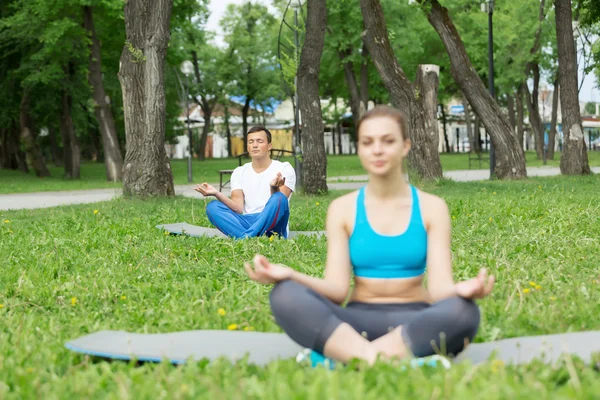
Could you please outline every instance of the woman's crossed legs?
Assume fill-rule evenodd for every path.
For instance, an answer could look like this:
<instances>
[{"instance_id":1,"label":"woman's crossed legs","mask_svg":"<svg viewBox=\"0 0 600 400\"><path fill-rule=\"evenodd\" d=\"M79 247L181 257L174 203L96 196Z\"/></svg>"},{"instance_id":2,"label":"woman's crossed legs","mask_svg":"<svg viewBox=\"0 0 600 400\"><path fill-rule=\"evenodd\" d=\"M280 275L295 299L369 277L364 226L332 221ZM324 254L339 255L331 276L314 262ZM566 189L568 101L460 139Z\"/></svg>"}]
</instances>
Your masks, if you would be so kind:
<instances>
[{"instance_id":1,"label":"woman's crossed legs","mask_svg":"<svg viewBox=\"0 0 600 400\"><path fill-rule=\"evenodd\" d=\"M386 304L364 303L350 303L345 307L341 307L312 290L294 281L286 280L275 285L270 296L271 307L277 323L297 343L338 361L345 362L358 358L373 364L379 355L388 358L414 356L423 357L435 354L454 356L461 352L473 339L478 329L480 318L479 309L473 301L458 297L448 298L433 304L423 303L400 303Z\"/></svg>"}]
</instances>

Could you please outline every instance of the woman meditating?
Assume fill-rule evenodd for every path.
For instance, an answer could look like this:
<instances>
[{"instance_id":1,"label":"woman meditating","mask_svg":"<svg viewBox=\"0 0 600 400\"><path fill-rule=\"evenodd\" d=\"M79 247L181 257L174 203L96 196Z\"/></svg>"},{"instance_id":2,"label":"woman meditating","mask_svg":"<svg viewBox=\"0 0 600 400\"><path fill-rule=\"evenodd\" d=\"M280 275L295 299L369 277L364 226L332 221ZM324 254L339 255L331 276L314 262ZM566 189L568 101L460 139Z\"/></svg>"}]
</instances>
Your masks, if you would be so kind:
<instances>
[{"instance_id":1,"label":"woman meditating","mask_svg":"<svg viewBox=\"0 0 600 400\"><path fill-rule=\"evenodd\" d=\"M379 358L387 359L429 356L439 354L451 356L460 353L473 339L478 329L480 318L479 310L474 300L487 296L493 288L495 278L482 269L475 278L457 283L453 280L451 264L451 227L449 210L443 199L416 189L405 180L402 164L410 149L405 116L398 110L385 106L378 106L364 114L358 126L358 156L370 179L364 188L335 199L329 206L326 222L328 248L324 278L312 277L280 264L273 264L258 254L245 268L250 278L262 284L275 284L270 295L270 304L277 323L296 342L312 351L312 360L325 357L345 363L353 359L360 359L372 364ZM349 294L352 272L355 284L346 307L341 306ZM427 289L423 281L427 270Z\"/></svg>"}]
</instances>

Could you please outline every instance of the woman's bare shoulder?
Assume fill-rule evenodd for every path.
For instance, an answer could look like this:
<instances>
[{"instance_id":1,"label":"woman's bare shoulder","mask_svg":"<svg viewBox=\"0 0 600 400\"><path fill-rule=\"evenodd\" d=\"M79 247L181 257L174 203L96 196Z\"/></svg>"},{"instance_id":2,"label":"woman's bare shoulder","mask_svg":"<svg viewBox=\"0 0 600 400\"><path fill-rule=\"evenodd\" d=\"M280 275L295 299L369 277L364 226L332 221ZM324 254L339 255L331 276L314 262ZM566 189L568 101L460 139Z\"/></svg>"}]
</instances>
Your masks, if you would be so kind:
<instances>
[{"instance_id":1,"label":"woman's bare shoulder","mask_svg":"<svg viewBox=\"0 0 600 400\"><path fill-rule=\"evenodd\" d=\"M356 200L358 196L358 191L355 191L348 193L336 198L330 203L329 210L343 214L344 212L352 210L355 206Z\"/></svg>"},{"instance_id":2,"label":"woman's bare shoulder","mask_svg":"<svg viewBox=\"0 0 600 400\"><path fill-rule=\"evenodd\" d=\"M449 208L446 201L442 198L436 195L419 190L418 193L421 212L425 221L429 226L429 222L434 222L442 220L449 218Z\"/></svg>"}]
</instances>

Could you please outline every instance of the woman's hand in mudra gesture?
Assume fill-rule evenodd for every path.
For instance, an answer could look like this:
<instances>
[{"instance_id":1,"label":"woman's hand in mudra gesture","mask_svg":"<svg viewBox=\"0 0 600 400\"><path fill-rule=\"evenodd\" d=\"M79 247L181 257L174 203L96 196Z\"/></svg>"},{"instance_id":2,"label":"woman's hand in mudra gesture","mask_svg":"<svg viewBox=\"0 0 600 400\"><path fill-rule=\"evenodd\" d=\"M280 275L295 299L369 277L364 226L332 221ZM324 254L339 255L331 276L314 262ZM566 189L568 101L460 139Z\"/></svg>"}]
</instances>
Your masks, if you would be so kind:
<instances>
[{"instance_id":1,"label":"woman's hand in mudra gesture","mask_svg":"<svg viewBox=\"0 0 600 400\"><path fill-rule=\"evenodd\" d=\"M267 285L272 284L291 278L292 273L292 269L286 266L279 264L272 264L263 255L256 255L253 260L254 268L249 263L245 263L244 267L249 277L256 282Z\"/></svg>"},{"instance_id":2,"label":"woman's hand in mudra gesture","mask_svg":"<svg viewBox=\"0 0 600 400\"><path fill-rule=\"evenodd\" d=\"M489 276L486 269L482 267L477 277L464 281L459 282L455 284L456 294L464 298L471 299L480 299L485 297L490 294L493 288L495 280L494 274Z\"/></svg>"}]
</instances>

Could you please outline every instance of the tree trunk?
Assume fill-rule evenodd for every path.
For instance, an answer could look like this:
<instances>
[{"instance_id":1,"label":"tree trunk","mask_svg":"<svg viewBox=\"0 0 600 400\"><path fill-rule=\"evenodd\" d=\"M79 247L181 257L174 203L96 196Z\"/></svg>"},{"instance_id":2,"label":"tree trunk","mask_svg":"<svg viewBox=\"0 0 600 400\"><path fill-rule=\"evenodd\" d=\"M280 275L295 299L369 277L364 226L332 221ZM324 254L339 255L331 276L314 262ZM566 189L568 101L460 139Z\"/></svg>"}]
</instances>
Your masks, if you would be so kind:
<instances>
[{"instance_id":1,"label":"tree trunk","mask_svg":"<svg viewBox=\"0 0 600 400\"><path fill-rule=\"evenodd\" d=\"M559 81L557 77L554 82L554 88L552 102L551 127L550 128L548 142L547 158L553 161L554 157L554 153L556 133L557 121L558 108L559 90Z\"/></svg>"},{"instance_id":2,"label":"tree trunk","mask_svg":"<svg viewBox=\"0 0 600 400\"><path fill-rule=\"evenodd\" d=\"M560 163L561 174L575 175L590 174L590 169L584 139L579 104L576 57L576 53L572 28L572 15L571 0L555 0L555 13L560 87L560 97L564 140Z\"/></svg>"},{"instance_id":3,"label":"tree trunk","mask_svg":"<svg viewBox=\"0 0 600 400\"><path fill-rule=\"evenodd\" d=\"M433 149L434 147L439 156L439 129L437 117L437 102L439 83L439 66L435 65L418 65L417 70L415 85L422 94L420 98L424 112L426 130L425 132L429 135L428 142Z\"/></svg>"},{"instance_id":4,"label":"tree trunk","mask_svg":"<svg viewBox=\"0 0 600 400\"><path fill-rule=\"evenodd\" d=\"M444 141L445 148L447 153L452 153L453 150L449 144L447 129L447 116L445 110L445 105L442 103L440 103L441 113L442 125L443 129Z\"/></svg>"},{"instance_id":5,"label":"tree trunk","mask_svg":"<svg viewBox=\"0 0 600 400\"><path fill-rule=\"evenodd\" d=\"M2 139L2 169L8 169L15 170L19 169L18 155L16 150L17 150L19 146L14 144L14 137L13 132L14 128L10 126L4 128L0 128ZM25 162L25 167L27 166ZM28 172L27 170L23 172Z\"/></svg>"},{"instance_id":6,"label":"tree trunk","mask_svg":"<svg viewBox=\"0 0 600 400\"><path fill-rule=\"evenodd\" d=\"M409 155L409 165L416 170L421 179L426 180L442 178L442 170L438 148L438 142L437 123L433 125L424 107L423 98L423 88L418 85L414 85L409 81L394 55L390 42L382 8L379 0L361 0L360 3L366 29L363 33L363 40L367 47L374 63L389 93L394 106L403 111L409 119L410 131L408 135L412 142L412 149Z\"/></svg>"},{"instance_id":7,"label":"tree trunk","mask_svg":"<svg viewBox=\"0 0 600 400\"><path fill-rule=\"evenodd\" d=\"M330 127L332 139L332 154L335 155L336 153L336 142L337 126L339 122L339 119L337 105L337 96L332 99L334 107L334 111L333 115L335 116L336 120Z\"/></svg>"},{"instance_id":8,"label":"tree trunk","mask_svg":"<svg viewBox=\"0 0 600 400\"><path fill-rule=\"evenodd\" d=\"M214 104L210 104L210 102L202 99L203 107L202 106L204 122L202 133L199 142L198 150L199 160L201 161L205 160L206 147L208 135L211 129L211 120Z\"/></svg>"},{"instance_id":9,"label":"tree trunk","mask_svg":"<svg viewBox=\"0 0 600 400\"><path fill-rule=\"evenodd\" d=\"M478 153L482 152L483 148L482 149L481 130L481 123L479 118L476 114L475 116L474 127L474 142L475 152Z\"/></svg>"},{"instance_id":10,"label":"tree trunk","mask_svg":"<svg viewBox=\"0 0 600 400\"><path fill-rule=\"evenodd\" d=\"M244 152L248 152L247 143L248 121L248 117L250 105L250 99L247 95L244 105L242 109L242 120L243 140L243 144Z\"/></svg>"},{"instance_id":11,"label":"tree trunk","mask_svg":"<svg viewBox=\"0 0 600 400\"><path fill-rule=\"evenodd\" d=\"M10 161L10 154L8 151L8 129L6 128L0 127L0 164L3 169L9 169Z\"/></svg>"},{"instance_id":12,"label":"tree trunk","mask_svg":"<svg viewBox=\"0 0 600 400\"><path fill-rule=\"evenodd\" d=\"M226 126L227 144L228 157L232 157L232 146L231 135L229 119L229 112L227 103L224 107L225 121Z\"/></svg>"},{"instance_id":13,"label":"tree trunk","mask_svg":"<svg viewBox=\"0 0 600 400\"><path fill-rule=\"evenodd\" d=\"M60 152L57 141L57 137L56 126L53 124L49 124L48 128L51 151L52 161L55 166L62 166L62 160Z\"/></svg>"},{"instance_id":14,"label":"tree trunk","mask_svg":"<svg viewBox=\"0 0 600 400\"><path fill-rule=\"evenodd\" d=\"M515 104L515 100L513 95L508 93L507 98L507 105L509 122L513 133L514 134L516 126Z\"/></svg>"},{"instance_id":15,"label":"tree trunk","mask_svg":"<svg viewBox=\"0 0 600 400\"><path fill-rule=\"evenodd\" d=\"M539 52L541 47L541 37L543 22L545 18L544 10L545 4L545 0L541 0L538 16L538 26L536 30L534 44L530 50L530 54L533 61L526 63L525 75L528 79L530 72L533 72L533 90L530 94L528 86L524 83L523 88L529 115L530 124L532 128L535 144L536 155L538 160L544 158L544 151L543 147L544 135L544 131L542 122L539 111L539 88L540 74L539 65L537 61Z\"/></svg>"},{"instance_id":16,"label":"tree trunk","mask_svg":"<svg viewBox=\"0 0 600 400\"><path fill-rule=\"evenodd\" d=\"M470 146L470 153L478 152L479 148L476 144L476 138L474 134L472 124L471 117L471 113L469 108L469 104L464 94L462 94L462 99L464 111L467 134Z\"/></svg>"},{"instance_id":17,"label":"tree trunk","mask_svg":"<svg viewBox=\"0 0 600 400\"><path fill-rule=\"evenodd\" d=\"M119 75L123 96L126 142L126 151L123 181L123 192L125 196L145 197L150 196L174 196L173 176L170 163L165 150L165 119L166 113L164 79L164 69L165 57L170 36L170 19L173 0L157 0L150 2L139 0L130 0L125 3L124 11L126 32L126 42L121 54Z\"/></svg>"},{"instance_id":18,"label":"tree trunk","mask_svg":"<svg viewBox=\"0 0 600 400\"><path fill-rule=\"evenodd\" d=\"M523 149L524 143L524 109L523 98L525 83L521 83L518 88L516 94L517 122L516 120L517 128L516 137L520 148Z\"/></svg>"},{"instance_id":19,"label":"tree trunk","mask_svg":"<svg viewBox=\"0 0 600 400\"><path fill-rule=\"evenodd\" d=\"M2 129L2 149L3 153L2 160L2 168L6 169L19 170L25 173L30 172L26 160L26 155L20 148L21 135L19 127L15 121L11 121L11 124L7 127Z\"/></svg>"},{"instance_id":20,"label":"tree trunk","mask_svg":"<svg viewBox=\"0 0 600 400\"><path fill-rule=\"evenodd\" d=\"M363 61L361 65L360 76L360 88L361 110L361 115L368 111L369 91L369 76L368 71L369 53L366 44L363 43L362 51Z\"/></svg>"},{"instance_id":21,"label":"tree trunk","mask_svg":"<svg viewBox=\"0 0 600 400\"><path fill-rule=\"evenodd\" d=\"M94 107L94 111L98 124L102 139L102 141L107 180L113 182L121 181L123 176L123 160L111 108L107 101L107 97L103 85L102 78L101 57L100 44L95 31L92 6L83 6L84 22L84 26L87 31L90 38L89 82L93 90Z\"/></svg>"},{"instance_id":22,"label":"tree trunk","mask_svg":"<svg viewBox=\"0 0 600 400\"><path fill-rule=\"evenodd\" d=\"M299 108L302 115L302 129L301 133L302 153L302 182L304 191L309 194L327 193L328 189L326 180L327 160L325 152L323 119L319 95L319 79L320 64L324 43L327 21L326 0L309 0L307 4L306 35L300 56L297 79L298 85L298 92L302 94L299 99Z\"/></svg>"},{"instance_id":23,"label":"tree trunk","mask_svg":"<svg viewBox=\"0 0 600 400\"><path fill-rule=\"evenodd\" d=\"M536 155L538 160L543 159L543 131L542 122L537 108L534 101L535 95L530 94L528 87L524 85L525 92L525 96L529 114L530 124L534 135ZM534 93L538 92L534 87Z\"/></svg>"},{"instance_id":24,"label":"tree trunk","mask_svg":"<svg viewBox=\"0 0 600 400\"><path fill-rule=\"evenodd\" d=\"M339 51L340 60L343 65L345 81L350 95L350 106L353 118L355 129L358 125L358 123L364 112L364 106L362 102L360 89L359 89L354 71L354 66L352 62L345 59L351 55L352 51L350 48L344 51Z\"/></svg>"},{"instance_id":25,"label":"tree trunk","mask_svg":"<svg viewBox=\"0 0 600 400\"><path fill-rule=\"evenodd\" d=\"M427 3L425 10L429 21L440 37L450 58L452 75L458 84L489 133L496 153L496 164L494 174L501 179L519 179L527 176L525 160L523 152L512 133L508 120L497 103L492 97L477 74L467 54L463 43L450 17L446 8L441 6L438 0L417 0L421 3Z\"/></svg>"},{"instance_id":26,"label":"tree trunk","mask_svg":"<svg viewBox=\"0 0 600 400\"><path fill-rule=\"evenodd\" d=\"M27 158L37 177L49 177L50 173L47 167L31 125L31 121L29 112L30 98L28 91L24 90L20 106L20 119L21 139Z\"/></svg>"},{"instance_id":27,"label":"tree trunk","mask_svg":"<svg viewBox=\"0 0 600 400\"><path fill-rule=\"evenodd\" d=\"M60 127L64 152L64 165L65 177L71 179L80 179L80 160L81 156L79 142L74 129L72 117L72 99L69 93L65 90L63 90L61 98L61 120Z\"/></svg>"},{"instance_id":28,"label":"tree trunk","mask_svg":"<svg viewBox=\"0 0 600 400\"><path fill-rule=\"evenodd\" d=\"M342 135L343 133L342 124L338 121L336 125L337 135L337 140L338 154L343 154L342 147Z\"/></svg>"},{"instance_id":29,"label":"tree trunk","mask_svg":"<svg viewBox=\"0 0 600 400\"><path fill-rule=\"evenodd\" d=\"M201 161L205 160L207 138L211 128L211 117L217 100L216 96L212 102L206 99L206 93L200 95L201 99L199 102L196 95L193 96L197 103L201 108L203 113L204 123L203 130L199 142L196 147L199 159ZM196 81L198 86L202 86L198 57L196 50L191 51Z\"/></svg>"}]
</instances>

